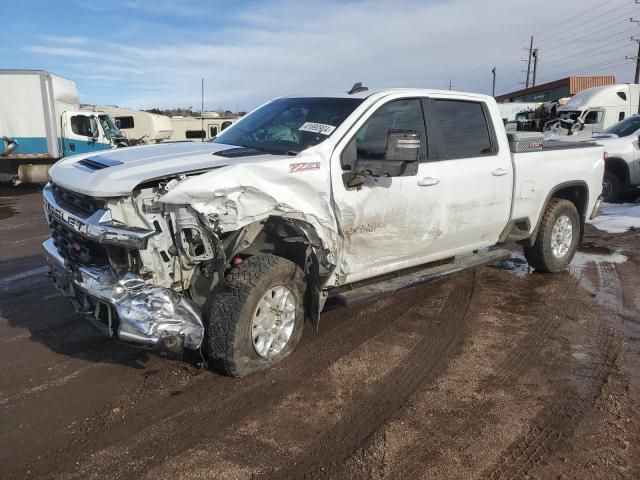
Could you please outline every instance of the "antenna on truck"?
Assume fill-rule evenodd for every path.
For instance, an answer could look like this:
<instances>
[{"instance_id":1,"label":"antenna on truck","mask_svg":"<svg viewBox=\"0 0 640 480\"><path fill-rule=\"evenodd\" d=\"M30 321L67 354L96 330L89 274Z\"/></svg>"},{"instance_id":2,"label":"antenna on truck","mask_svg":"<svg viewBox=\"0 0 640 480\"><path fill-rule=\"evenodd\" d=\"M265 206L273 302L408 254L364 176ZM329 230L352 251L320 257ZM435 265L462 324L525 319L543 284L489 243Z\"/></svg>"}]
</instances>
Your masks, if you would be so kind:
<instances>
[{"instance_id":1,"label":"antenna on truck","mask_svg":"<svg viewBox=\"0 0 640 480\"><path fill-rule=\"evenodd\" d=\"M363 83L361 82L356 82L352 87L347 93L351 95L357 93L361 92L366 91L369 89L361 84Z\"/></svg>"}]
</instances>

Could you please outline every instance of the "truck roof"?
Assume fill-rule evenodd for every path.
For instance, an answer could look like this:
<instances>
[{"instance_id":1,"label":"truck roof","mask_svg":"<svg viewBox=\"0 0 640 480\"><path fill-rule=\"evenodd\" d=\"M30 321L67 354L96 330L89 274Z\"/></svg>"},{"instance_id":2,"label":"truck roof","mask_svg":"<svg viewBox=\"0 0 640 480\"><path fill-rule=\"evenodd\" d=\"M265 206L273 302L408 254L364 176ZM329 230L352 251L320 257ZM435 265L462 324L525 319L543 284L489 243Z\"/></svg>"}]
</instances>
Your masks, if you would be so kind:
<instances>
[{"instance_id":1,"label":"truck roof","mask_svg":"<svg viewBox=\"0 0 640 480\"><path fill-rule=\"evenodd\" d=\"M381 97L393 94L404 94L414 96L428 96L433 95L458 97L465 97L484 100L493 99L491 96L475 93L436 89L412 88L396 88L378 89L374 88L350 94L348 92L333 90L328 91L302 92L283 96L279 98L295 98L306 97L329 98L356 98L363 99L375 96Z\"/></svg>"},{"instance_id":2,"label":"truck roof","mask_svg":"<svg viewBox=\"0 0 640 480\"><path fill-rule=\"evenodd\" d=\"M56 77L62 78L66 80L73 81L73 80L63 76L46 71L42 70L24 69L0 69L0 75L50 75Z\"/></svg>"}]
</instances>

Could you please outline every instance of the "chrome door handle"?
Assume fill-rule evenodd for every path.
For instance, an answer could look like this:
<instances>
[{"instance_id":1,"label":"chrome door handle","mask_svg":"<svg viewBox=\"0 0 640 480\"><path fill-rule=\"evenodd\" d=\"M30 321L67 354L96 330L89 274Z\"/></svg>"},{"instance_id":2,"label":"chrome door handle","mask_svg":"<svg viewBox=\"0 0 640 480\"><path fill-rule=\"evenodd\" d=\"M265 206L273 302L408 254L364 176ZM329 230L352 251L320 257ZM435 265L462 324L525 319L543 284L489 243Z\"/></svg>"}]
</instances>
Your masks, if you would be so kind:
<instances>
[{"instance_id":1,"label":"chrome door handle","mask_svg":"<svg viewBox=\"0 0 640 480\"><path fill-rule=\"evenodd\" d=\"M430 177L424 177L424 178L418 181L418 185L421 186L431 186L436 185L440 183L440 181L438 178Z\"/></svg>"},{"instance_id":2,"label":"chrome door handle","mask_svg":"<svg viewBox=\"0 0 640 480\"><path fill-rule=\"evenodd\" d=\"M493 176L502 176L507 174L511 171L510 170L502 168L495 169L492 173Z\"/></svg>"}]
</instances>

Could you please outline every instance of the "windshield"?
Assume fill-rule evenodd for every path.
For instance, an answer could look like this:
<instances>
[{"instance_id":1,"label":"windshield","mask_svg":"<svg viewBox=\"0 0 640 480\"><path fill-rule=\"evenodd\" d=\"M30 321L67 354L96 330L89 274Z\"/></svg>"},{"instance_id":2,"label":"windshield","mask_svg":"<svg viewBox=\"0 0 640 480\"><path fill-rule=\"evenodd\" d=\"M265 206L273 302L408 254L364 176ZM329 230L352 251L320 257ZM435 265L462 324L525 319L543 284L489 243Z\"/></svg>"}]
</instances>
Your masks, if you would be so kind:
<instances>
[{"instance_id":1,"label":"windshield","mask_svg":"<svg viewBox=\"0 0 640 480\"><path fill-rule=\"evenodd\" d=\"M605 130L603 133L608 134L613 134L619 137L624 137L628 136L632 134L640 129L640 116L632 116L616 124Z\"/></svg>"},{"instance_id":2,"label":"windshield","mask_svg":"<svg viewBox=\"0 0 640 480\"><path fill-rule=\"evenodd\" d=\"M219 143L259 149L275 154L298 153L310 147L320 143L330 136L333 132L362 101L361 99L343 98L284 98L270 102L249 115L237 124L224 131L214 139L212 143Z\"/></svg>"},{"instance_id":3,"label":"windshield","mask_svg":"<svg viewBox=\"0 0 640 480\"><path fill-rule=\"evenodd\" d=\"M580 116L582 112L580 111L562 111L558 113L558 117L563 120L577 120Z\"/></svg>"},{"instance_id":4,"label":"windshield","mask_svg":"<svg viewBox=\"0 0 640 480\"><path fill-rule=\"evenodd\" d=\"M103 129L106 137L109 139L116 137L122 137L123 135L113 121L108 115L99 115L99 119Z\"/></svg>"}]
</instances>

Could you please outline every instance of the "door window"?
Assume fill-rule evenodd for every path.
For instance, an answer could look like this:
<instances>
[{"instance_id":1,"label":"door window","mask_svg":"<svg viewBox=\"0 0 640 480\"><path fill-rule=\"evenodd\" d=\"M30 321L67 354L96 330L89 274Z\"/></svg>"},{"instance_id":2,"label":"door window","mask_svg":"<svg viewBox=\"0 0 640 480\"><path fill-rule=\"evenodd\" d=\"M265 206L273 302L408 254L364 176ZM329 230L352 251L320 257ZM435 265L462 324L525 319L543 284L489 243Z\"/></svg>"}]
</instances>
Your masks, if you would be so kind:
<instances>
[{"instance_id":1,"label":"door window","mask_svg":"<svg viewBox=\"0 0 640 480\"><path fill-rule=\"evenodd\" d=\"M210 126L209 128L210 138L213 138L217 136L218 132L218 130L217 126Z\"/></svg>"},{"instance_id":2,"label":"door window","mask_svg":"<svg viewBox=\"0 0 640 480\"><path fill-rule=\"evenodd\" d=\"M603 112L601 111L588 111L585 117L584 122L586 124L597 124L602 122L603 116Z\"/></svg>"},{"instance_id":3,"label":"door window","mask_svg":"<svg viewBox=\"0 0 640 480\"><path fill-rule=\"evenodd\" d=\"M625 117L625 112L619 112L619 114L618 121L622 121Z\"/></svg>"},{"instance_id":4,"label":"door window","mask_svg":"<svg viewBox=\"0 0 640 480\"><path fill-rule=\"evenodd\" d=\"M418 131L420 136L420 160L426 159L426 131L421 104L418 99L409 99L392 101L379 108L358 131L354 137L356 158L366 160L380 160L385 158L387 137L389 130L411 130ZM354 151L352 147L345 150Z\"/></svg>"},{"instance_id":5,"label":"door window","mask_svg":"<svg viewBox=\"0 0 640 480\"><path fill-rule=\"evenodd\" d=\"M221 130L225 130L227 128L232 125L233 122L229 121L224 121L221 126Z\"/></svg>"},{"instance_id":6,"label":"door window","mask_svg":"<svg viewBox=\"0 0 640 480\"><path fill-rule=\"evenodd\" d=\"M71 122L71 128L73 133L80 136L92 137L90 117L82 115L76 115L71 117L70 124Z\"/></svg>"},{"instance_id":7,"label":"door window","mask_svg":"<svg viewBox=\"0 0 640 480\"><path fill-rule=\"evenodd\" d=\"M449 100L435 100L433 103L436 115L436 120L440 128L446 154L446 158L451 159L476 157L495 153L493 146L492 137L482 103L476 102Z\"/></svg>"}]
</instances>

